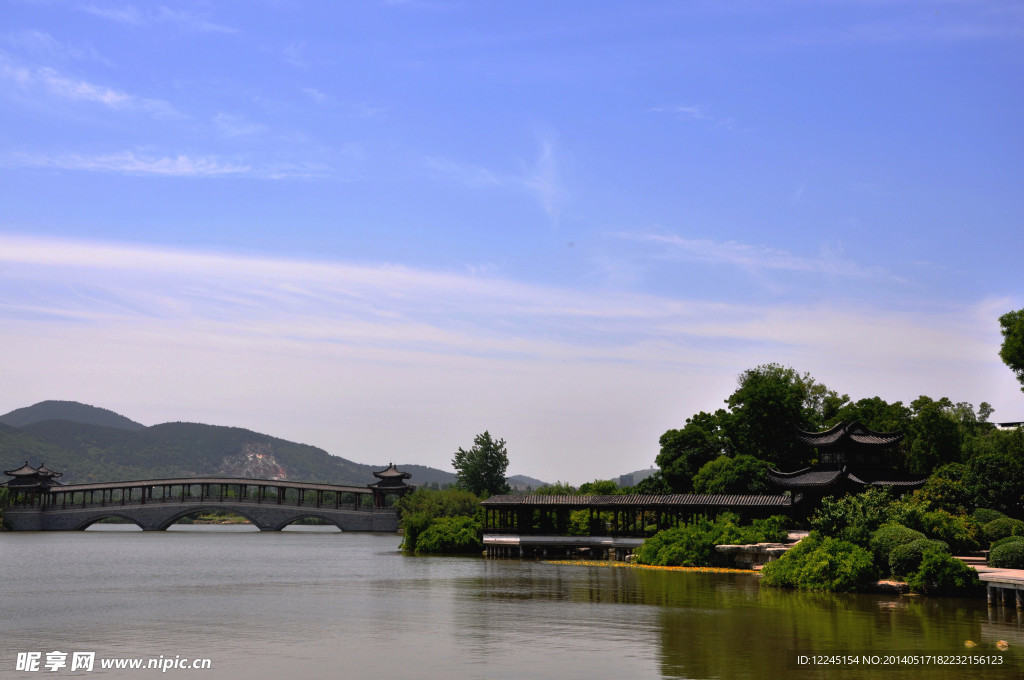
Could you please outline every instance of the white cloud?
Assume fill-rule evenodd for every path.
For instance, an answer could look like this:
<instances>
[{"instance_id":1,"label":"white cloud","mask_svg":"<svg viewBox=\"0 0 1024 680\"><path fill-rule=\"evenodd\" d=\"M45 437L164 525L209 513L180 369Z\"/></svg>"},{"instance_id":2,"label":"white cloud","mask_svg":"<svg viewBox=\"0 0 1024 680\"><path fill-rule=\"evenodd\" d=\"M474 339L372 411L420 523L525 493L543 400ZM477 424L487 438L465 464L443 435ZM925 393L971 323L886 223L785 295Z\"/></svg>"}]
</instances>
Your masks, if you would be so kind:
<instances>
[{"instance_id":1,"label":"white cloud","mask_svg":"<svg viewBox=\"0 0 1024 680\"><path fill-rule=\"evenodd\" d=\"M497 172L480 165L456 161L442 157L429 157L424 159L424 165L441 178L475 189L486 188L498 188L521 192L525 190L534 195L551 221L557 223L560 211L560 206L565 193L561 186L554 142L549 138L541 138L539 145L539 152L532 166L524 167L519 174Z\"/></svg>"},{"instance_id":2,"label":"white cloud","mask_svg":"<svg viewBox=\"0 0 1024 680\"><path fill-rule=\"evenodd\" d=\"M560 205L563 194L560 182L554 142L549 138L543 138L540 142L540 152L535 164L531 171L526 173L522 181L526 186L535 191L549 219L557 223L560 212Z\"/></svg>"},{"instance_id":3,"label":"white cloud","mask_svg":"<svg viewBox=\"0 0 1024 680\"><path fill-rule=\"evenodd\" d=\"M242 116L233 115L221 112L214 117L214 122L225 136L232 137L257 135L265 133L268 129L266 125L250 121Z\"/></svg>"},{"instance_id":4,"label":"white cloud","mask_svg":"<svg viewBox=\"0 0 1024 680\"><path fill-rule=\"evenodd\" d=\"M47 61L97 61L111 66L110 61L100 55L92 45L79 45L67 43L58 40L46 32L35 30L25 30L8 34L3 37L3 42L10 46L30 53L40 59Z\"/></svg>"},{"instance_id":5,"label":"white cloud","mask_svg":"<svg viewBox=\"0 0 1024 680\"><path fill-rule=\"evenodd\" d=\"M0 164L12 167L36 167L95 172L109 172L139 175L185 176L211 176L243 174L252 171L250 166L235 162L229 162L213 157L197 157L180 154L175 156L151 156L137 155L133 150L115 153L96 155L71 154L63 155L34 155L21 153L11 154L5 159L0 160Z\"/></svg>"},{"instance_id":6,"label":"white cloud","mask_svg":"<svg viewBox=\"0 0 1024 680\"><path fill-rule=\"evenodd\" d=\"M191 12L171 9L165 6L154 9L141 10L137 7L129 5L99 7L95 5L89 5L80 8L84 11L95 16L118 23L135 26L144 26L160 23L169 23L187 31L207 33L236 33L237 29L216 23L201 15Z\"/></svg>"},{"instance_id":7,"label":"white cloud","mask_svg":"<svg viewBox=\"0 0 1024 680\"><path fill-rule=\"evenodd\" d=\"M749 305L532 285L491 276L430 271L408 267L246 256L156 247L0 235L0 364L10 409L47 398L76 398L112 408L146 422L184 418L244 426L323 446L334 453L363 461L397 459L446 467L454 449L485 428L509 440L513 471L577 483L650 465L657 452L657 437L696 411L718 408L741 371L769 360L791 365L856 398L874 395L907 401L922 393L993 404L1009 420L1024 403L1014 380L996 356L1000 333L992 311L1008 304L986 300L974 306L908 313L867 305Z\"/></svg>"},{"instance_id":8,"label":"white cloud","mask_svg":"<svg viewBox=\"0 0 1024 680\"><path fill-rule=\"evenodd\" d=\"M95 5L90 5L80 8L84 11L98 17L119 23L131 25L143 25L146 21L144 14L136 7L129 5L99 7Z\"/></svg>"},{"instance_id":9,"label":"white cloud","mask_svg":"<svg viewBox=\"0 0 1024 680\"><path fill-rule=\"evenodd\" d=\"M706 239L689 239L675 234L631 233L620 233L619 238L657 246L658 257L691 260L738 267L749 270L776 270L858 278L882 278L897 281L897 277L878 267L866 267L843 258L839 252L824 251L818 257L807 257L796 255L787 251L762 245L755 245L732 241L717 241Z\"/></svg>"},{"instance_id":10,"label":"white cloud","mask_svg":"<svg viewBox=\"0 0 1024 680\"><path fill-rule=\"evenodd\" d=\"M704 105L686 104L660 106L649 109L650 112L659 113L666 113L682 120L706 123L714 128L735 129L735 120L731 117L723 117L712 114L710 108Z\"/></svg>"},{"instance_id":11,"label":"white cloud","mask_svg":"<svg viewBox=\"0 0 1024 680\"><path fill-rule=\"evenodd\" d=\"M100 104L114 110L138 111L150 114L157 118L172 118L180 115L167 101L141 97L79 79L69 77L50 67L31 68L17 65L7 60L0 60L0 78L11 81L23 88L37 87L52 95L74 101L82 101Z\"/></svg>"}]
</instances>

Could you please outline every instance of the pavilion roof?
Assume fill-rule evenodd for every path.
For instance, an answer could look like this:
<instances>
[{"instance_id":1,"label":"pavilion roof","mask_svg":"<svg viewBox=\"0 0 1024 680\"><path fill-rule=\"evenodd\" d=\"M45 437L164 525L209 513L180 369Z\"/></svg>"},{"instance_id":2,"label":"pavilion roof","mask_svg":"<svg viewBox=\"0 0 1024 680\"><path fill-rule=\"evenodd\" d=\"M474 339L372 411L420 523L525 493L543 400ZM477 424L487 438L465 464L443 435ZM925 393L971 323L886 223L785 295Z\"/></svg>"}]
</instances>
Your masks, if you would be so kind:
<instances>
[{"instance_id":1,"label":"pavilion roof","mask_svg":"<svg viewBox=\"0 0 1024 680\"><path fill-rule=\"evenodd\" d=\"M38 475L39 470L29 465L27 460L23 465L17 469L3 472L4 475L17 477L21 476Z\"/></svg>"},{"instance_id":2,"label":"pavilion roof","mask_svg":"<svg viewBox=\"0 0 1024 680\"><path fill-rule=\"evenodd\" d=\"M389 463L389 466L385 469L381 471L372 471L374 476L382 480L391 478L396 479L407 479L411 477L411 473L401 471L397 469L393 463Z\"/></svg>"},{"instance_id":3,"label":"pavilion roof","mask_svg":"<svg viewBox=\"0 0 1024 680\"><path fill-rule=\"evenodd\" d=\"M893 445L902 440L904 434L897 432L888 433L871 430L858 421L849 423L840 423L827 430L819 432L810 432L798 430L797 439L816 448L825 448L838 447L852 443L860 446L885 447Z\"/></svg>"},{"instance_id":4,"label":"pavilion roof","mask_svg":"<svg viewBox=\"0 0 1024 680\"><path fill-rule=\"evenodd\" d=\"M767 473L768 480L779 486L791 488L810 487L826 487L840 484L848 480L854 484L865 486L882 486L915 487L923 484L925 479L902 479L889 475L881 476L859 473L855 474L849 471L846 466L830 466L823 468L807 468L789 473L783 473L775 470L769 469Z\"/></svg>"}]
</instances>

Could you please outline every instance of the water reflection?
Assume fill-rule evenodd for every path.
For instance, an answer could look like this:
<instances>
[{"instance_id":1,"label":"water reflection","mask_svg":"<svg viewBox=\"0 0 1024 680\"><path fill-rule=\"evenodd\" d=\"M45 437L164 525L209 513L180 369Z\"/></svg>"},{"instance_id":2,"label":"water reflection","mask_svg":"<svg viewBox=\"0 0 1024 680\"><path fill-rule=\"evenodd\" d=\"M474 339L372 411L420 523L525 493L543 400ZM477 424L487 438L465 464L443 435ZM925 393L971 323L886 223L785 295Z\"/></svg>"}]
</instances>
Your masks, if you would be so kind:
<instances>
[{"instance_id":1,"label":"water reflection","mask_svg":"<svg viewBox=\"0 0 1024 680\"><path fill-rule=\"evenodd\" d=\"M974 653L993 654L996 640L1009 640L1011 668L919 668L904 672L919 678L1020 678L1024 631L1015 609L986 608L984 600L818 594L761 589L756 577L744 574L712 574L562 565L531 561L406 556L398 552L399 536L328 533L329 527L297 526L286 532L257 532L245 526L182 525L169 532L126 533L130 525L100 525L83 533L0 534L0 570L5 574L5 594L0 603L0 675L6 676L18 651L91 650L110 656L150 656L185 653L214 659L216 678L334 678L368 674L378 678L718 678L886 678L900 674L877 668L805 669L791 667L793 653L963 652L965 639L979 643ZM134 677L107 671L104 678Z\"/></svg>"}]
</instances>

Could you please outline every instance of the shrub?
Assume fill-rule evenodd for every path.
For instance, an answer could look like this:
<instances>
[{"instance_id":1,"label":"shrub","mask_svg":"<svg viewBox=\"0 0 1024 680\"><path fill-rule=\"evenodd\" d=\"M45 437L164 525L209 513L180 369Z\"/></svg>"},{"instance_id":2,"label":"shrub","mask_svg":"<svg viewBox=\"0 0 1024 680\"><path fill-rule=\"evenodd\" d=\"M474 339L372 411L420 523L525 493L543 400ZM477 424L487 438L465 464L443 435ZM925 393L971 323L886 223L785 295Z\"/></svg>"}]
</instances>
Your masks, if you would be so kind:
<instances>
[{"instance_id":1,"label":"shrub","mask_svg":"<svg viewBox=\"0 0 1024 680\"><path fill-rule=\"evenodd\" d=\"M898 524L888 524L877 529L871 536L869 544L875 563L879 565L888 565L891 552L895 547L907 544L918 539L926 538L923 533Z\"/></svg>"},{"instance_id":2,"label":"shrub","mask_svg":"<svg viewBox=\"0 0 1024 680\"><path fill-rule=\"evenodd\" d=\"M777 560L766 564L762 572L762 584L771 587L785 587L809 590L847 591L863 590L878 577L870 554L867 550L848 541L822 536L817 532L813 533Z\"/></svg>"},{"instance_id":3,"label":"shrub","mask_svg":"<svg viewBox=\"0 0 1024 680\"><path fill-rule=\"evenodd\" d=\"M990 546L990 550L994 549L1002 545L1013 542L1024 542L1024 536L1017 536L1011 535L998 540L993 542Z\"/></svg>"},{"instance_id":4,"label":"shrub","mask_svg":"<svg viewBox=\"0 0 1024 680\"><path fill-rule=\"evenodd\" d=\"M925 552L929 549L939 549L948 553L948 546L945 542L922 538L895 547L890 554L888 562L891 574L898 579L913 573L920 567Z\"/></svg>"},{"instance_id":5,"label":"shrub","mask_svg":"<svg viewBox=\"0 0 1024 680\"><path fill-rule=\"evenodd\" d=\"M990 543L1005 537L1012 535L1024 535L1024 521L1007 517L1003 517L991 521L985 524L982 529L982 534L985 540Z\"/></svg>"},{"instance_id":6,"label":"shrub","mask_svg":"<svg viewBox=\"0 0 1024 680\"><path fill-rule=\"evenodd\" d=\"M940 547L932 546L925 549L920 565L916 571L908 577L907 582L913 592L929 594L959 594L982 588L977 572L962 561L952 556Z\"/></svg>"},{"instance_id":7,"label":"shrub","mask_svg":"<svg viewBox=\"0 0 1024 680\"><path fill-rule=\"evenodd\" d=\"M661 566L708 566L715 562L718 555L713 548L716 544L747 544L763 542L777 542L785 539L788 519L782 516L774 516L765 520L755 520L748 526L740 526L736 514L722 513L713 521L703 516L697 518L680 527L662 531L647 539L634 553L637 563Z\"/></svg>"},{"instance_id":8,"label":"shrub","mask_svg":"<svg viewBox=\"0 0 1024 680\"><path fill-rule=\"evenodd\" d=\"M921 519L921 529L927 537L943 541L949 544L951 550L958 554L973 551L980 549L980 543L978 538L982 528L973 520L965 515L954 515L944 510L933 510L922 514Z\"/></svg>"},{"instance_id":9,"label":"shrub","mask_svg":"<svg viewBox=\"0 0 1024 680\"><path fill-rule=\"evenodd\" d=\"M481 527L475 519L463 516L456 517L443 517L432 520L428 528L417 537L415 552L444 553L463 553L478 552L482 550Z\"/></svg>"},{"instance_id":10,"label":"shrub","mask_svg":"<svg viewBox=\"0 0 1024 680\"><path fill-rule=\"evenodd\" d=\"M826 536L843 539L867 547L871 534L890 518L891 497L888 488L872 487L860 494L846 496L837 500L831 497L826 497L810 520L811 529L816 530Z\"/></svg>"},{"instance_id":11,"label":"shrub","mask_svg":"<svg viewBox=\"0 0 1024 680\"><path fill-rule=\"evenodd\" d=\"M986 508L978 508L971 513L971 517L980 524L984 525L994 520L1006 517L1006 515L999 511Z\"/></svg>"},{"instance_id":12,"label":"shrub","mask_svg":"<svg viewBox=\"0 0 1024 680\"><path fill-rule=\"evenodd\" d=\"M1015 569L1024 569L1024 542L1020 541L1015 541L1003 544L991 550L989 554L988 564L992 567Z\"/></svg>"}]
</instances>

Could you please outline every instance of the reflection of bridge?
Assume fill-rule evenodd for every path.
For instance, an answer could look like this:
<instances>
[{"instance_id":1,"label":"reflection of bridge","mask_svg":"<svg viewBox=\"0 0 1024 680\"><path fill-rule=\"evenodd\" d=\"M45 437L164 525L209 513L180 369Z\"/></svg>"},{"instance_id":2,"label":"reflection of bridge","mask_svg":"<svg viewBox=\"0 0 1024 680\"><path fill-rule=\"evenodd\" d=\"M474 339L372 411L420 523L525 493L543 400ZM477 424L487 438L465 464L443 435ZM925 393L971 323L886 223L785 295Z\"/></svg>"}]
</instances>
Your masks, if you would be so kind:
<instances>
[{"instance_id":1,"label":"reflection of bridge","mask_svg":"<svg viewBox=\"0 0 1024 680\"><path fill-rule=\"evenodd\" d=\"M274 532L300 519L315 518L334 525L345 531L369 531L392 532L398 529L397 512L387 503L411 488L401 482L400 473L391 466L382 473L374 473L382 481L363 487L237 478L187 478L23 488L10 483L8 505L4 513L4 523L14 531L81 530L100 520L116 517L136 524L144 530L164 530L182 518L200 511L228 511L246 518L261 530Z\"/></svg>"}]
</instances>

